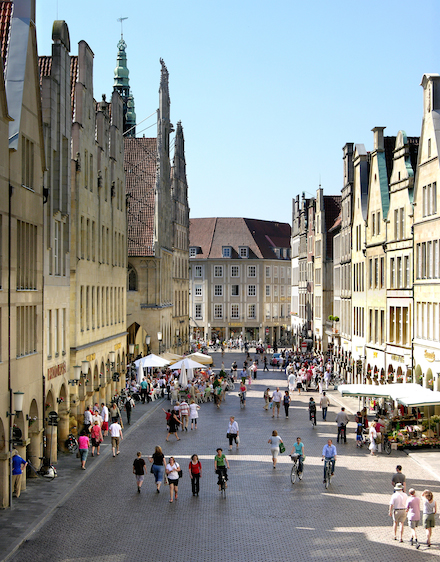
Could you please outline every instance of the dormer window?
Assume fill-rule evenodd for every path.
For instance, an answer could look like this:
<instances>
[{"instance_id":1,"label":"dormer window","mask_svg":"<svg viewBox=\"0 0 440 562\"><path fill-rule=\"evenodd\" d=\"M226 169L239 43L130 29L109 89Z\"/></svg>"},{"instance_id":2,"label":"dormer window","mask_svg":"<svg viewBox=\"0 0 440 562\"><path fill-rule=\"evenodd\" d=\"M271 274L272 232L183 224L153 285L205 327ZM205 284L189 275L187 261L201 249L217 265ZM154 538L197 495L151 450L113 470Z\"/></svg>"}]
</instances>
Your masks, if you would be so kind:
<instances>
[{"instance_id":1,"label":"dormer window","mask_svg":"<svg viewBox=\"0 0 440 562\"><path fill-rule=\"evenodd\" d=\"M232 250L230 246L223 246L222 249L222 257L225 258L230 258L232 253Z\"/></svg>"},{"instance_id":2,"label":"dormer window","mask_svg":"<svg viewBox=\"0 0 440 562\"><path fill-rule=\"evenodd\" d=\"M189 257L194 257L198 254L201 253L201 249L200 247L192 246L189 249Z\"/></svg>"},{"instance_id":3,"label":"dormer window","mask_svg":"<svg viewBox=\"0 0 440 562\"><path fill-rule=\"evenodd\" d=\"M239 246L239 252L240 258L248 258L249 256L249 249L246 245L245 247L241 246L240 248Z\"/></svg>"}]
</instances>

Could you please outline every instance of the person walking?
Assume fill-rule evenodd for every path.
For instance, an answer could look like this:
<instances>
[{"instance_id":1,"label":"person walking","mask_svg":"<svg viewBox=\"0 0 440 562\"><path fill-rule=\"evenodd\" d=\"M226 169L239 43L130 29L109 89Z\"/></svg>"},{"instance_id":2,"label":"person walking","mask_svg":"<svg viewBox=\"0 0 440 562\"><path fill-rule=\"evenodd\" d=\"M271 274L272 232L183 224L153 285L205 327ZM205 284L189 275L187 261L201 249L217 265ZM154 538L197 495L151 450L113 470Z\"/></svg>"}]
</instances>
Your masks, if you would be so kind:
<instances>
[{"instance_id":1,"label":"person walking","mask_svg":"<svg viewBox=\"0 0 440 562\"><path fill-rule=\"evenodd\" d=\"M122 430L121 425L117 422L113 422L110 426L109 430L111 438L112 446L112 451L113 457L120 454L119 453L119 446L120 442L123 438Z\"/></svg>"},{"instance_id":2,"label":"person walking","mask_svg":"<svg viewBox=\"0 0 440 562\"><path fill-rule=\"evenodd\" d=\"M403 491L406 492L406 477L402 472L402 466L397 464L396 469L396 473L393 475L392 480L393 489L397 483L399 483L403 484Z\"/></svg>"},{"instance_id":3,"label":"person walking","mask_svg":"<svg viewBox=\"0 0 440 562\"><path fill-rule=\"evenodd\" d=\"M166 472L168 479L169 486L170 492L170 498L169 502L173 504L174 498L177 502L178 497L178 493L179 475L180 468L179 464L175 461L174 457L170 457L167 465L166 466Z\"/></svg>"},{"instance_id":4,"label":"person walking","mask_svg":"<svg viewBox=\"0 0 440 562\"><path fill-rule=\"evenodd\" d=\"M133 462L133 473L135 476L137 485L137 489L138 493L140 493L146 471L146 463L142 457L141 452L137 452L136 458Z\"/></svg>"},{"instance_id":5,"label":"person walking","mask_svg":"<svg viewBox=\"0 0 440 562\"><path fill-rule=\"evenodd\" d=\"M90 442L89 438L85 429L81 432L80 438L79 436L78 441L79 454L81 463L81 469L85 470L85 466L88 454L88 450Z\"/></svg>"},{"instance_id":6,"label":"person walking","mask_svg":"<svg viewBox=\"0 0 440 562\"><path fill-rule=\"evenodd\" d=\"M229 450L232 450L232 444L234 440L235 442L237 451L239 447L239 428L238 424L235 420L235 416L231 416L229 422L228 428L227 435L229 442Z\"/></svg>"},{"instance_id":7,"label":"person walking","mask_svg":"<svg viewBox=\"0 0 440 562\"><path fill-rule=\"evenodd\" d=\"M372 422L369 428L369 437L370 443L369 447L371 456L374 456L377 450L377 446L376 441L377 437L376 424L375 422Z\"/></svg>"},{"instance_id":8,"label":"person walking","mask_svg":"<svg viewBox=\"0 0 440 562\"><path fill-rule=\"evenodd\" d=\"M341 436L341 443L343 438L344 439L344 443L346 443L346 426L349 422L349 418L345 411L345 407L342 407L340 412L337 415L335 420L337 424L338 428L337 443L339 443L339 439Z\"/></svg>"},{"instance_id":9,"label":"person walking","mask_svg":"<svg viewBox=\"0 0 440 562\"><path fill-rule=\"evenodd\" d=\"M135 406L133 398L129 395L128 394L125 400L125 408L127 420L127 424L131 426L131 416L132 410Z\"/></svg>"},{"instance_id":10,"label":"person walking","mask_svg":"<svg viewBox=\"0 0 440 562\"><path fill-rule=\"evenodd\" d=\"M101 428L103 433L103 437L108 435L108 431L109 423L108 425L109 419L109 411L105 403L101 403L101 410L102 424Z\"/></svg>"},{"instance_id":11,"label":"person walking","mask_svg":"<svg viewBox=\"0 0 440 562\"><path fill-rule=\"evenodd\" d=\"M283 397L283 404L285 411L285 415L287 419L289 416L289 407L291 399L290 398L289 392L287 389Z\"/></svg>"},{"instance_id":12,"label":"person walking","mask_svg":"<svg viewBox=\"0 0 440 562\"><path fill-rule=\"evenodd\" d=\"M325 390L322 394L322 397L320 401L320 405L322 410L322 418L325 422L326 418L328 409L329 404L330 406L330 401L328 397L327 398Z\"/></svg>"},{"instance_id":13,"label":"person walking","mask_svg":"<svg viewBox=\"0 0 440 562\"><path fill-rule=\"evenodd\" d=\"M148 394L148 382L145 376L144 376L140 384L141 394L141 398L142 404L145 404Z\"/></svg>"},{"instance_id":14,"label":"person walking","mask_svg":"<svg viewBox=\"0 0 440 562\"><path fill-rule=\"evenodd\" d=\"M296 376L292 369L288 377L288 380L289 392L294 392L296 384Z\"/></svg>"},{"instance_id":15,"label":"person walking","mask_svg":"<svg viewBox=\"0 0 440 562\"><path fill-rule=\"evenodd\" d=\"M420 518L420 498L416 497L416 492L412 487L409 491L409 496L406 503L406 511L408 520L408 524L411 530L410 544L416 546L416 549L419 549L420 545L418 542L416 530L419 524Z\"/></svg>"},{"instance_id":16,"label":"person walking","mask_svg":"<svg viewBox=\"0 0 440 562\"><path fill-rule=\"evenodd\" d=\"M184 399L180 404L179 406L179 410L182 428L181 427L182 431L187 431L188 429L188 425L190 409L188 404Z\"/></svg>"},{"instance_id":17,"label":"person walking","mask_svg":"<svg viewBox=\"0 0 440 562\"><path fill-rule=\"evenodd\" d=\"M275 414L275 409L277 412L277 418L279 418L280 408L282 398L282 394L279 389L279 387L277 387L272 396L272 418L274 418Z\"/></svg>"},{"instance_id":18,"label":"person walking","mask_svg":"<svg viewBox=\"0 0 440 562\"><path fill-rule=\"evenodd\" d=\"M423 525L426 531L427 542L427 546L430 547L431 545L431 538L432 530L435 526L435 515L437 512L437 505L433 497L433 493L429 490L425 490L422 494L423 506Z\"/></svg>"},{"instance_id":19,"label":"person walking","mask_svg":"<svg viewBox=\"0 0 440 562\"><path fill-rule=\"evenodd\" d=\"M397 530L398 524L400 529L400 542L403 542L403 536L404 524L406 517L406 504L408 498L406 494L403 490L403 486L401 483L397 483L394 489L394 493L391 497L389 505L389 516L393 518L393 530L394 540L397 540Z\"/></svg>"},{"instance_id":20,"label":"person walking","mask_svg":"<svg viewBox=\"0 0 440 562\"><path fill-rule=\"evenodd\" d=\"M263 361L263 372L265 371L269 371L268 366L267 356L265 355L264 354Z\"/></svg>"},{"instance_id":21,"label":"person walking","mask_svg":"<svg viewBox=\"0 0 440 562\"><path fill-rule=\"evenodd\" d=\"M202 466L199 460L198 455L193 454L190 461L189 466L189 471L191 482L192 492L193 496L199 496L199 491L200 479L202 475Z\"/></svg>"},{"instance_id":22,"label":"person walking","mask_svg":"<svg viewBox=\"0 0 440 562\"><path fill-rule=\"evenodd\" d=\"M117 422L119 422L120 418L120 411L118 407L114 401L110 409L109 413L111 420L112 423Z\"/></svg>"},{"instance_id":23,"label":"person walking","mask_svg":"<svg viewBox=\"0 0 440 562\"><path fill-rule=\"evenodd\" d=\"M264 393L264 398L265 404L264 409L267 410L269 409L270 399L270 390L271 389L267 388Z\"/></svg>"},{"instance_id":24,"label":"person walking","mask_svg":"<svg viewBox=\"0 0 440 562\"><path fill-rule=\"evenodd\" d=\"M281 438L278 434L276 430L273 430L272 435L269 439L268 442L270 444L273 466L274 470L276 467L278 454L280 453L279 444L283 442Z\"/></svg>"},{"instance_id":25,"label":"person walking","mask_svg":"<svg viewBox=\"0 0 440 562\"><path fill-rule=\"evenodd\" d=\"M149 458L149 462L152 463L151 471L153 472L155 478L156 488L156 492L160 494L160 489L161 485L164 480L165 471L166 467L165 459L164 455L160 446L156 446L153 455Z\"/></svg>"},{"instance_id":26,"label":"person walking","mask_svg":"<svg viewBox=\"0 0 440 562\"><path fill-rule=\"evenodd\" d=\"M12 483L13 489L17 498L19 498L21 493L21 487L23 470L27 465L27 461L20 457L17 450L15 449L13 450L12 465Z\"/></svg>"},{"instance_id":27,"label":"person walking","mask_svg":"<svg viewBox=\"0 0 440 562\"><path fill-rule=\"evenodd\" d=\"M100 444L102 443L103 439L102 431L98 421L95 421L93 426L91 430L91 437L92 447L91 456L94 457L95 447L96 447L98 457L100 454Z\"/></svg>"},{"instance_id":28,"label":"person walking","mask_svg":"<svg viewBox=\"0 0 440 562\"><path fill-rule=\"evenodd\" d=\"M177 434L177 429L181 422L174 411L172 411L170 416L168 420L169 429L168 434L166 439L167 443L171 434L174 434L177 440L181 440L180 439Z\"/></svg>"},{"instance_id":29,"label":"person walking","mask_svg":"<svg viewBox=\"0 0 440 562\"><path fill-rule=\"evenodd\" d=\"M198 411L199 409L200 411L200 405L196 404L194 400L191 400L189 407L190 415L190 426L191 430L193 430L193 426L194 424L194 429L197 429Z\"/></svg>"},{"instance_id":30,"label":"person walking","mask_svg":"<svg viewBox=\"0 0 440 562\"><path fill-rule=\"evenodd\" d=\"M86 432L86 434L88 434L90 430L90 427L92 423L92 414L89 406L87 406L85 411L84 412L84 429Z\"/></svg>"}]
</instances>

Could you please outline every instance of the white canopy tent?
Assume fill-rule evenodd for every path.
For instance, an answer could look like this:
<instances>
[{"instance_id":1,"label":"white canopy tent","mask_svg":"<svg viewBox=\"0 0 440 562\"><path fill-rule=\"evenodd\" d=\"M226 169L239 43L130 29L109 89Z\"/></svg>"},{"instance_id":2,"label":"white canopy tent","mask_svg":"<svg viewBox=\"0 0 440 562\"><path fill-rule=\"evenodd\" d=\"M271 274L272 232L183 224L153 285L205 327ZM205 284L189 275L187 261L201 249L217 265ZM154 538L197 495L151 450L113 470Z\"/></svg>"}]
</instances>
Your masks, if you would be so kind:
<instances>
[{"instance_id":1,"label":"white canopy tent","mask_svg":"<svg viewBox=\"0 0 440 562\"><path fill-rule=\"evenodd\" d=\"M137 380L138 384L142 379L143 375L143 368L161 368L170 364L170 361L153 354L148 355L139 359L134 362L137 368Z\"/></svg>"},{"instance_id":2,"label":"white canopy tent","mask_svg":"<svg viewBox=\"0 0 440 562\"><path fill-rule=\"evenodd\" d=\"M187 357L177 362L172 365L172 369L180 369L181 371L179 378L179 385L183 388L188 384L188 380L192 380L193 376L193 369L204 368L204 365L193 360L193 359Z\"/></svg>"},{"instance_id":3,"label":"white canopy tent","mask_svg":"<svg viewBox=\"0 0 440 562\"><path fill-rule=\"evenodd\" d=\"M203 364L204 365L210 365L214 362L211 356L196 352L197 353L190 354L186 357Z\"/></svg>"}]
</instances>

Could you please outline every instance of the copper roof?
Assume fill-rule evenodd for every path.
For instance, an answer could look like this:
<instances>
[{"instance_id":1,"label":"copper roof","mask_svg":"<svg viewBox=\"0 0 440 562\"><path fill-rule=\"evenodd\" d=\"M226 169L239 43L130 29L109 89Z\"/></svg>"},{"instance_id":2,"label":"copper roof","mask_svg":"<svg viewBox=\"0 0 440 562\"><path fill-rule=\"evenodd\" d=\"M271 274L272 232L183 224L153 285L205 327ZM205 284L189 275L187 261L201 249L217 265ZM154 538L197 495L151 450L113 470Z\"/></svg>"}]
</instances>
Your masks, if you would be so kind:
<instances>
[{"instance_id":1,"label":"copper roof","mask_svg":"<svg viewBox=\"0 0 440 562\"><path fill-rule=\"evenodd\" d=\"M1 1L0 4L0 52L4 66L6 60L8 47L9 35L10 24L12 16L13 7L13 3L10 1Z\"/></svg>"},{"instance_id":2,"label":"copper roof","mask_svg":"<svg viewBox=\"0 0 440 562\"><path fill-rule=\"evenodd\" d=\"M290 248L290 235L291 231L290 224L243 218L198 218L190 220L190 246L199 248L196 258L209 259L218 259L223 257L223 247L230 247L232 251L231 258L239 258L239 247L247 247L249 251L249 259L263 258L270 259L276 259L275 248Z\"/></svg>"},{"instance_id":3,"label":"copper roof","mask_svg":"<svg viewBox=\"0 0 440 562\"><path fill-rule=\"evenodd\" d=\"M155 193L157 161L157 138L124 138L125 151L124 164L126 176L128 257L137 257L154 256L154 227L155 205Z\"/></svg>"}]
</instances>

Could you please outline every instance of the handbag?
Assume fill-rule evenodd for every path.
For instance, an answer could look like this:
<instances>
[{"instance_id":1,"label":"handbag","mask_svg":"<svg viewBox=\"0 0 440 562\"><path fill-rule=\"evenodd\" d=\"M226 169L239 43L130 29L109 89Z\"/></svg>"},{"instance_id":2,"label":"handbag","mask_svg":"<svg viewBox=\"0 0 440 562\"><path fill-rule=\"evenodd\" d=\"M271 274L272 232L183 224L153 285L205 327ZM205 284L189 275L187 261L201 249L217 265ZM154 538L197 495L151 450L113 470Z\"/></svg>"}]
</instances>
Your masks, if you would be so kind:
<instances>
[{"instance_id":1,"label":"handbag","mask_svg":"<svg viewBox=\"0 0 440 562\"><path fill-rule=\"evenodd\" d=\"M182 478L183 474L183 472L181 468L180 470L179 468L178 473L179 478Z\"/></svg>"},{"instance_id":2,"label":"handbag","mask_svg":"<svg viewBox=\"0 0 440 562\"><path fill-rule=\"evenodd\" d=\"M153 466L151 466L150 469L150 473L154 474Z\"/></svg>"},{"instance_id":3,"label":"handbag","mask_svg":"<svg viewBox=\"0 0 440 562\"><path fill-rule=\"evenodd\" d=\"M226 436L227 439L231 438L230 437L230 433L227 433Z\"/></svg>"},{"instance_id":4,"label":"handbag","mask_svg":"<svg viewBox=\"0 0 440 562\"><path fill-rule=\"evenodd\" d=\"M283 442L280 442L279 445L279 449L280 453L284 453L285 451L286 450Z\"/></svg>"}]
</instances>

